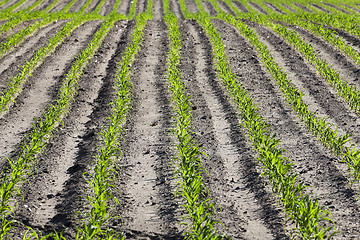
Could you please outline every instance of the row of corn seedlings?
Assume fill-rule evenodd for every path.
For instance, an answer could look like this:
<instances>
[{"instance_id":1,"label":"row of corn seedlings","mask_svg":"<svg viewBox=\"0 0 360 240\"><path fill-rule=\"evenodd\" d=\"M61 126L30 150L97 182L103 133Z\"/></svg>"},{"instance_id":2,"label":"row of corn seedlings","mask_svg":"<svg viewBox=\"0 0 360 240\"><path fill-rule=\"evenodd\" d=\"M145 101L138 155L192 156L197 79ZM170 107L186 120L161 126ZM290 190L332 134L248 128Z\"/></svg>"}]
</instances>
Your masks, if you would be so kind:
<instances>
[{"instance_id":1,"label":"row of corn seedlings","mask_svg":"<svg viewBox=\"0 0 360 240\"><path fill-rule=\"evenodd\" d=\"M86 10L89 6L93 0L87 0L83 6L81 8L79 12L85 12Z\"/></svg>"},{"instance_id":2,"label":"row of corn seedlings","mask_svg":"<svg viewBox=\"0 0 360 240\"><path fill-rule=\"evenodd\" d=\"M336 229L335 225L331 219L331 213L318 203L318 199L315 199L305 192L306 186L298 179L298 175L293 169L293 165L292 161L281 154L285 149L280 149L277 145L281 142L270 131L265 121L258 111L249 93L241 86L236 77L232 72L225 52L224 45L220 36L207 14L199 13L196 17L197 21L201 24L209 37L213 47L214 62L219 75L234 101L238 107L242 121L242 126L246 129L255 149L258 153L258 160L262 164L263 172L262 174L266 176L271 184L273 192L279 195L278 199L284 207L287 214L287 220L295 224L291 232L295 236L306 239L319 239L330 238L336 233ZM223 13L215 1L211 1L218 12L221 19L228 21L227 17L236 21L235 19ZM198 0L197 5L202 4Z\"/></svg>"},{"instance_id":3,"label":"row of corn seedlings","mask_svg":"<svg viewBox=\"0 0 360 240\"><path fill-rule=\"evenodd\" d=\"M11 1L12 0L4 0L0 2L0 7Z\"/></svg>"},{"instance_id":4,"label":"row of corn seedlings","mask_svg":"<svg viewBox=\"0 0 360 240\"><path fill-rule=\"evenodd\" d=\"M52 9L58 4L59 0L55 0L53 1L48 5L44 11L47 12L48 12Z\"/></svg>"},{"instance_id":5,"label":"row of corn seedlings","mask_svg":"<svg viewBox=\"0 0 360 240\"><path fill-rule=\"evenodd\" d=\"M12 198L16 192L20 191L17 185L24 181L27 174L32 171L33 166L36 162L36 155L43 151L54 130L66 114L76 93L77 81L82 74L83 69L92 57L115 22L120 17L116 13L117 9L113 9L108 20L104 22L100 30L96 34L86 49L77 57L77 61L73 64L69 73L64 81L57 100L54 104L49 107L44 116L38 123L34 124L34 130L27 136L27 140L23 144L19 158L16 160L9 159L11 169L7 172L2 173L3 177L0 190L1 196L1 206L0 211L2 226L0 233L0 239L3 239L13 227L14 221L10 219L13 212ZM106 174L112 173L114 170L107 169L104 176L99 177L103 170L105 162L98 161L99 165L95 168L95 179L87 181L94 188L95 196L88 195L87 197L93 208L83 223L78 229L76 239L94 239L94 237L102 237L106 235L108 240L115 236L118 237L122 234L111 235L111 231L101 229L101 225L110 219L109 211L109 207L105 207L105 202L111 198L111 189L104 192L104 186L111 187L111 178L108 179ZM38 66L42 63L46 56L49 56L55 49L73 30L91 17L80 15L78 18L68 23L51 39L46 47L40 49L35 53L33 58L23 66L23 70L16 78L9 81L9 89L1 98L5 110L6 104L14 100L21 90L21 87L34 70ZM129 54L124 58L125 62L121 70L118 75L118 87L124 83L124 78L128 78L128 75L122 75L126 67L129 75L130 70L128 63L134 55L134 43L128 50ZM114 103L117 109L118 113L113 115L115 118L111 120L121 124L121 112L129 105L122 101L124 96L119 96L126 91L130 90L121 90L124 92L119 91L118 100ZM110 159L116 155L117 147L113 145L101 149L97 159L104 160L104 157ZM142 29L146 24L146 20L152 11L149 11L139 16L139 26L134 36L137 40L135 42L142 38ZM103 131L102 136L106 144L113 144L115 139L109 140L113 136L115 130L110 123L108 131ZM45 236L43 239L50 237L57 239L63 239L62 235L56 233ZM107 183L99 186L99 179L104 179ZM38 237L37 232L32 232L31 237ZM114 6L118 6L121 2L118 0ZM124 104L122 111L119 105ZM73 0L68 6L69 6L77 0ZM69 7L64 10L69 10ZM121 133L119 132L116 137ZM134 3L136 7L136 1Z\"/></svg>"},{"instance_id":6,"label":"row of corn seedlings","mask_svg":"<svg viewBox=\"0 0 360 240\"><path fill-rule=\"evenodd\" d=\"M358 114L360 114L360 101L359 90L354 86L352 86L348 83L340 78L340 74L330 66L325 60L318 57L317 54L310 44L305 43L305 41L294 31L288 29L284 26L278 24L274 24L270 22L265 22L261 22L268 26L280 35L285 39L303 54L307 60L315 66L317 70L330 84L337 91L338 95L344 98L344 100L348 102L350 107ZM360 63L360 55L348 45L341 45L350 50L359 65Z\"/></svg>"},{"instance_id":7,"label":"row of corn seedlings","mask_svg":"<svg viewBox=\"0 0 360 240\"><path fill-rule=\"evenodd\" d=\"M118 14L118 10L121 2L123 0L116 0L116 3L115 1L114 6L112 12L111 11L110 15L113 14Z\"/></svg>"},{"instance_id":8,"label":"row of corn seedlings","mask_svg":"<svg viewBox=\"0 0 360 240\"><path fill-rule=\"evenodd\" d=\"M295 87L287 77L287 75L276 62L266 47L258 38L254 30L240 21L228 15L223 15L222 19L235 26L239 31L243 35L255 46L267 68L277 82L288 102L313 134L334 154L344 161L347 165L351 174L352 181L360 182L360 151L356 149L355 144L346 145L351 142L350 138L351 134L340 135L337 130L334 130L332 125L325 120L327 119L318 117L316 113L309 110L307 106L302 99L303 93ZM318 58L310 45L306 44L294 31L290 31L281 25L277 25L264 20L260 22L265 24L280 34L286 39L296 44L296 48L301 49L305 56L309 57L309 62L315 62L318 70L336 89L339 95L343 96L350 104L350 106L358 112L357 108L358 90L341 80L337 72L327 65L325 61ZM254 16L249 19L257 21L262 18L258 16Z\"/></svg>"},{"instance_id":9,"label":"row of corn seedlings","mask_svg":"<svg viewBox=\"0 0 360 240\"><path fill-rule=\"evenodd\" d=\"M71 8L71 7L75 6L73 5L79 1L77 0L73 0L69 2L64 8L59 11L63 13L64 13L68 12ZM81 8L81 11L80 9L79 13L83 13L86 9L87 8Z\"/></svg>"},{"instance_id":10,"label":"row of corn seedlings","mask_svg":"<svg viewBox=\"0 0 360 240\"><path fill-rule=\"evenodd\" d=\"M100 12L103 6L106 1L107 0L102 0L97 4L96 8L92 11L92 13L99 14L100 14Z\"/></svg>"},{"instance_id":11,"label":"row of corn seedlings","mask_svg":"<svg viewBox=\"0 0 360 240\"><path fill-rule=\"evenodd\" d=\"M7 8L6 8L1 12L9 13L13 12L15 10L27 1L28 0L19 0L19 1Z\"/></svg>"},{"instance_id":12,"label":"row of corn seedlings","mask_svg":"<svg viewBox=\"0 0 360 240\"><path fill-rule=\"evenodd\" d=\"M207 197L209 191L204 184L203 177L207 172L203 165L201 158L201 150L199 145L193 140L191 126L192 118L190 97L187 96L184 84L181 80L181 75L179 67L181 59L181 36L176 16L169 9L169 4L168 0L163 0L165 13L164 18L167 25L170 43L170 48L167 59L167 77L170 91L172 96L173 110L176 122L173 130L177 140L176 146L178 154L175 158L177 185L177 193L180 194L185 202L182 206L184 207L187 213L184 217L183 223L188 227L185 233L186 239L213 239L213 240L226 238L217 231L215 225L221 223L213 218L216 214L215 203L212 198Z\"/></svg>"},{"instance_id":13,"label":"row of corn seedlings","mask_svg":"<svg viewBox=\"0 0 360 240\"><path fill-rule=\"evenodd\" d=\"M24 41L26 39L37 32L39 29L55 21L56 20L48 18L43 20L37 21L19 32L13 35L8 37L0 46L0 59L2 58L9 52Z\"/></svg>"},{"instance_id":14,"label":"row of corn seedlings","mask_svg":"<svg viewBox=\"0 0 360 240\"><path fill-rule=\"evenodd\" d=\"M35 3L23 10L21 11L25 12L29 12L32 11L45 1L46 0L39 0L35 2Z\"/></svg>"},{"instance_id":15,"label":"row of corn seedlings","mask_svg":"<svg viewBox=\"0 0 360 240\"><path fill-rule=\"evenodd\" d=\"M55 51L55 48L64 41L64 39L70 35L72 31L82 24L86 20L82 16L77 19L67 23L55 36L50 39L47 45L39 49L35 52L33 57L22 66L18 74L7 82L8 88L1 94L0 101L0 113L3 114L15 100L17 96L22 90L24 84L34 71L45 59L48 56Z\"/></svg>"},{"instance_id":16,"label":"row of corn seedlings","mask_svg":"<svg viewBox=\"0 0 360 240\"><path fill-rule=\"evenodd\" d=\"M131 98L132 84L130 80L131 70L131 66L137 53L140 49L143 38L143 32L148 20L152 17L152 1L149 1L147 11L139 15L136 19L136 23L131 42L127 48L122 59L119 63L115 81L115 87L116 93L115 100L110 104L113 106L111 114L108 119L109 122L104 126L100 134L100 139L101 145L96 156L94 161L95 165L92 173L85 173L88 189L86 198L91 207L90 211L85 213L83 221L77 232L76 239L82 240L93 239L124 239L123 233L114 231L109 224L109 221L114 218L118 218L121 216L114 216L111 212L110 202L118 203L111 192L117 188L113 183L116 172L116 160L121 153L120 145L122 132L124 131L123 127L132 105ZM61 239L56 233L51 235L56 239ZM114 12L121 1L114 5ZM134 1L135 6L137 1Z\"/></svg>"},{"instance_id":17,"label":"row of corn seedlings","mask_svg":"<svg viewBox=\"0 0 360 240\"><path fill-rule=\"evenodd\" d=\"M335 31L324 26L320 24L316 24L312 22L299 20L296 17L292 16L282 16L280 17L275 17L278 19L290 24L303 27L305 29L309 30L318 36L322 37L325 40L330 43L341 51L352 59L358 64L360 64L360 54L351 46L344 42L344 40L340 37L339 37Z\"/></svg>"},{"instance_id":18,"label":"row of corn seedlings","mask_svg":"<svg viewBox=\"0 0 360 240\"><path fill-rule=\"evenodd\" d=\"M296 16L300 22L300 20L307 22L312 22L323 25L327 26L341 29L355 36L359 37L360 35L360 30L358 27L359 17L356 15L340 14L336 14L316 13L318 14L302 13L304 14L300 14L296 15Z\"/></svg>"},{"instance_id":19,"label":"row of corn seedlings","mask_svg":"<svg viewBox=\"0 0 360 240\"><path fill-rule=\"evenodd\" d=\"M19 17L17 16L12 17L8 19L4 18L0 18L2 19L6 19L7 21L7 22L1 25L0 28L0 35L2 35L6 32L12 29L19 24L26 21L34 19L33 18L33 16L29 14L27 14ZM38 16L34 17L37 18L37 17Z\"/></svg>"},{"instance_id":20,"label":"row of corn seedlings","mask_svg":"<svg viewBox=\"0 0 360 240\"><path fill-rule=\"evenodd\" d=\"M345 81L341 80L339 73L327 64L326 60L320 59L310 44L307 44L295 31L291 31L279 24L272 23L269 19L281 20L294 25L303 27L310 30L316 34L322 37L350 57L358 64L360 64L360 54L352 47L347 44L333 31L319 24L315 24L307 20L299 20L296 15L287 16L283 15L273 15L269 17L265 17L257 15L252 15L250 14L246 17L264 25L269 27L279 34L303 54L307 60L313 64L321 75L337 90L338 94L344 98L349 103L350 107L359 114L360 112L360 103L359 90L354 86L352 86Z\"/></svg>"},{"instance_id":21,"label":"row of corn seedlings","mask_svg":"<svg viewBox=\"0 0 360 240\"><path fill-rule=\"evenodd\" d=\"M124 124L126 119L132 106L131 99L132 83L130 80L131 71L131 66L139 50L140 50L144 35L144 30L149 19L152 18L152 1L149 1L147 11L137 16L135 28L131 38L131 41L124 54L118 66L115 82L115 87L116 93L115 100L111 103L112 111L108 119L109 122L104 126L100 134L100 139L101 145L95 160L95 165L92 173L87 173L86 176L89 189L88 193L86 197L92 209L87 213L83 223L79 229L76 238L81 240L90 239L123 239L123 234L114 232L109 225L109 220L116 217L111 214L109 202L117 202L112 193L116 188L114 181L117 162L117 159L121 153L120 145Z\"/></svg>"},{"instance_id":22,"label":"row of corn seedlings","mask_svg":"<svg viewBox=\"0 0 360 240\"><path fill-rule=\"evenodd\" d=\"M23 13L17 14L12 16L11 20L7 22L7 23L0 27L0 34L4 33L10 30L22 22L40 18L44 16L44 20L37 20L32 24L11 36L8 37L0 46L0 58L3 58L5 55L32 35L36 33L39 29L60 19L63 19L62 15L68 12L68 11L77 0L73 0L65 6L61 11L55 14L47 15L36 13ZM84 12L82 11L76 14L81 14Z\"/></svg>"},{"instance_id":23,"label":"row of corn seedlings","mask_svg":"<svg viewBox=\"0 0 360 240\"><path fill-rule=\"evenodd\" d=\"M17 25L23 22L32 20L36 19L38 20L46 17L49 18L56 19L64 13L68 12L67 11L63 11L52 14L49 17L48 11L55 5L53 5L55 1L53 3L48 6L45 10L41 11L26 11L24 10L19 12L13 13L9 12L11 13L1 11L0 14L0 19L8 21L0 27L0 35L12 29ZM67 5L64 9L73 2L75 2L78 0L73 0L72 2Z\"/></svg>"},{"instance_id":24,"label":"row of corn seedlings","mask_svg":"<svg viewBox=\"0 0 360 240\"><path fill-rule=\"evenodd\" d=\"M67 115L72 102L77 91L77 82L83 72L83 70L94 55L114 22L113 18L103 22L102 26L95 34L93 38L86 48L77 56L76 60L72 65L63 82L58 94L57 100L46 109L43 117L34 124L33 129L27 136L21 148L18 159L9 159L10 171L1 173L3 177L0 181L1 185L0 190L0 219L2 228L0 230L0 239L4 239L4 237L13 226L13 221L11 218L13 211L12 199L16 193L20 191L17 185L26 180L26 176L32 171L35 164L37 155L43 152L56 127L60 124L63 118ZM63 29L65 33L60 33L56 39L50 46L58 43L58 39L62 38L68 35L67 31L74 28L83 22L83 19L76 20ZM83 17L80 14L79 18Z\"/></svg>"}]
</instances>

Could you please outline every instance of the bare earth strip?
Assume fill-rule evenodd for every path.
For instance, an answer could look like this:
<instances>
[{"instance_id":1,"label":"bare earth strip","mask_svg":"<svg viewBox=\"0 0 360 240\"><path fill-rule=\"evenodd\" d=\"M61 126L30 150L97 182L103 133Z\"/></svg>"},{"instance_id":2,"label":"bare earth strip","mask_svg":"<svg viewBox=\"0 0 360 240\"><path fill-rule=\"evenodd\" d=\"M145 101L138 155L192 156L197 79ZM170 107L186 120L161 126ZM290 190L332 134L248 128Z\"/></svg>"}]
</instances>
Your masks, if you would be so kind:
<instances>
[{"instance_id":1,"label":"bare earth strip","mask_svg":"<svg viewBox=\"0 0 360 240\"><path fill-rule=\"evenodd\" d=\"M179 20L184 20L184 17L182 12L178 1L174 0L170 0L169 2L170 10L171 8L173 12L178 19ZM180 27L181 29L181 25L180 23Z\"/></svg>"},{"instance_id":2,"label":"bare earth strip","mask_svg":"<svg viewBox=\"0 0 360 240\"><path fill-rule=\"evenodd\" d=\"M160 143L158 137L161 125L157 125L161 118L160 107L157 102L156 96L154 67L153 63L157 63L158 59L156 55L160 54L158 50L160 46L152 39L146 44L150 46L152 51L146 52L145 66L140 70L142 74L140 76L141 81L138 86L141 96L137 105L136 113L133 116L135 122L133 129L130 130L129 136L126 141L132 142L130 148L126 154L126 162L133 167L129 169L131 177L127 185L132 186L127 189L127 193L133 201L134 213L130 213L133 220L128 223L128 228L140 231L155 232L159 232L158 228L161 226L161 220L157 214L158 194L156 190L156 177L155 166L157 156L153 154ZM159 29L154 28L154 24L150 23L154 37L157 36L159 39L160 34Z\"/></svg>"},{"instance_id":3,"label":"bare earth strip","mask_svg":"<svg viewBox=\"0 0 360 240\"><path fill-rule=\"evenodd\" d=\"M147 2L147 0L138 0L137 3L136 12L136 16L140 14L146 10ZM155 14L154 15L155 17Z\"/></svg>"},{"instance_id":4,"label":"bare earth strip","mask_svg":"<svg viewBox=\"0 0 360 240\"><path fill-rule=\"evenodd\" d=\"M245 8L245 7L241 2L237 1L233 1L233 4L241 11L245 13L249 12L249 10Z\"/></svg>"},{"instance_id":5,"label":"bare earth strip","mask_svg":"<svg viewBox=\"0 0 360 240\"><path fill-rule=\"evenodd\" d=\"M37 0L29 0L27 1L23 4L19 6L19 7L14 10L14 12L20 11L23 10L28 7L35 3Z\"/></svg>"},{"instance_id":6,"label":"bare earth strip","mask_svg":"<svg viewBox=\"0 0 360 240\"><path fill-rule=\"evenodd\" d=\"M325 12L329 14L331 14L333 13L329 10L317 4L313 3L309 3L309 4L318 10L321 11Z\"/></svg>"},{"instance_id":7,"label":"bare earth strip","mask_svg":"<svg viewBox=\"0 0 360 240\"><path fill-rule=\"evenodd\" d=\"M252 191L256 188L249 187L247 174L249 174L245 166L244 162L254 162L250 148L247 144L243 134L238 125L236 113L227 100L221 88L215 80L215 74L211 69L212 63L209 44L203 35L199 34L199 30L191 24L186 24L182 31L184 44L183 68L182 66L183 78L187 80L186 85L191 97L194 119L194 129L199 135L197 138L204 148L204 151L210 158L204 158L205 167L209 172L207 179L207 183L215 202L219 203L221 209L218 214L218 218L225 226L225 233L233 239L275 239L270 229L274 230L280 226L281 219L270 227L264 224L264 220L262 215L272 214L274 212L268 212L261 206L260 201ZM276 236L282 233L281 226L280 229Z\"/></svg>"},{"instance_id":8,"label":"bare earth strip","mask_svg":"<svg viewBox=\"0 0 360 240\"><path fill-rule=\"evenodd\" d=\"M262 14L268 14L266 11L257 4L253 2L248 2L249 7L250 6L255 10Z\"/></svg>"},{"instance_id":9,"label":"bare earth strip","mask_svg":"<svg viewBox=\"0 0 360 240\"><path fill-rule=\"evenodd\" d=\"M291 7L287 4L283 3L281 3L281 5L293 13L296 13L296 11Z\"/></svg>"},{"instance_id":10,"label":"bare earth strip","mask_svg":"<svg viewBox=\"0 0 360 240\"><path fill-rule=\"evenodd\" d=\"M189 12L193 13L198 11L198 9L196 3L195 4L194 0L185 0L185 4L186 6L189 11Z\"/></svg>"},{"instance_id":11,"label":"bare earth strip","mask_svg":"<svg viewBox=\"0 0 360 240\"><path fill-rule=\"evenodd\" d=\"M301 4L294 2L293 3L294 5L302 10L306 12L312 13L312 11L307 7Z\"/></svg>"},{"instance_id":12,"label":"bare earth strip","mask_svg":"<svg viewBox=\"0 0 360 240\"><path fill-rule=\"evenodd\" d=\"M264 3L267 7L271 9L277 13L282 14L286 14L278 8L273 4L269 2L264 2ZM291 10L289 7L288 9L291 11Z\"/></svg>"},{"instance_id":13,"label":"bare earth strip","mask_svg":"<svg viewBox=\"0 0 360 240\"><path fill-rule=\"evenodd\" d=\"M323 4L328 6L332 8L335 8L336 10L346 14L351 14L349 12L341 8L340 7L333 4L323 2Z\"/></svg>"}]
</instances>

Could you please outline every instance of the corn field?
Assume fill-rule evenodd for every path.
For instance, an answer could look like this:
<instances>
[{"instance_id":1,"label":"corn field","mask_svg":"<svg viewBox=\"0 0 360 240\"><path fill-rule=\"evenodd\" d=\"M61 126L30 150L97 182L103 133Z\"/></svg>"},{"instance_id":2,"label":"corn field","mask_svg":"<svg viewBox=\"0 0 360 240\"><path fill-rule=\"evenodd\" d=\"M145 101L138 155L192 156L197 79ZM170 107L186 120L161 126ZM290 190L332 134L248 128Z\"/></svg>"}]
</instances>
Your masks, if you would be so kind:
<instances>
[{"instance_id":1,"label":"corn field","mask_svg":"<svg viewBox=\"0 0 360 240\"><path fill-rule=\"evenodd\" d=\"M360 239L360 234L360 51L360 4L353 0L297 0L291 1L271 0L0 0L0 239L53 239L57 240L118 239L159 240L285 239Z\"/></svg>"}]
</instances>

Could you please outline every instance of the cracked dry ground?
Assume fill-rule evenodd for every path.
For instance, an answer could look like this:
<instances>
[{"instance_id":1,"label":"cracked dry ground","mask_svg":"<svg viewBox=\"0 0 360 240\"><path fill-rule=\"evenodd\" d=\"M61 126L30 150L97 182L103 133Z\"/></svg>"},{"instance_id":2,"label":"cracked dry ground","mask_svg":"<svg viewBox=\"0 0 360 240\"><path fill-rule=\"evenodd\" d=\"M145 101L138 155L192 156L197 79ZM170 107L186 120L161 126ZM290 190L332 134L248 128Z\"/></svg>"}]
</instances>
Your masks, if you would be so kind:
<instances>
[{"instance_id":1,"label":"cracked dry ground","mask_svg":"<svg viewBox=\"0 0 360 240\"><path fill-rule=\"evenodd\" d=\"M181 63L180 67L184 83L192 105L194 138L202 147L204 165L208 172L204 179L210 195L219 207L216 218L224 225L217 225L218 230L235 239L290 239L283 210L274 197L266 181L260 176L261 170L257 163L256 155L242 126L237 111L213 68L212 46L199 23L185 19L177 1L170 0L171 9L178 18L182 40ZM133 106L126 123L122 146L122 155L118 160L116 183L118 190L115 195L119 202L113 209L121 218L113 221L113 227L125 233L128 239L183 239L184 226L180 224L184 212L180 198L175 194L174 165L172 161L175 154L174 141L171 130L173 126L172 104L166 77L166 59L169 48L169 39L166 25L163 18L163 8L161 0L155 0L153 8L154 18L148 21L144 34L144 41L132 67L133 97ZM63 124L58 129L43 153L37 156L36 170L20 188L22 194L16 199L15 218L20 224L13 234L15 239L20 239L27 226L44 233L66 230L65 236L72 240L78 223L78 213L89 208L83 196L86 190L86 182L82 174L91 170L99 141L99 133L106 122L111 109L109 105L114 95L113 83L118 63L121 59L135 25L133 20L117 21L81 77L77 95ZM311 193L319 198L321 203L330 209L338 231L338 239L360 239L359 221L360 215L357 193L348 183L344 166L311 135L285 101L277 86L259 59L255 50L233 27L220 20L212 20L223 39L233 72L241 79L243 85L251 94L273 132L283 141L281 147L287 150L286 154L293 160L300 179L312 186ZM87 45L101 24L101 20L93 20L84 23L74 30L38 68L32 75L10 111L0 119L0 137L1 169L9 168L6 158L16 158L25 135L31 131L35 119L41 117L45 109L56 97L61 82L75 58ZM254 28L282 68L287 72L293 83L305 93L307 103L339 128L339 132L360 132L360 120L321 78L316 71L297 51L269 29L246 20L248 25ZM49 36L54 36L68 20L61 20L47 25L0 59L0 91L6 89L6 81L16 75L20 66L30 59L34 51L46 45ZM320 52L322 57L339 70L342 77L357 85L359 67L339 54L333 47L305 30L292 27ZM33 23L29 21L23 23L1 36L0 41ZM103 4L99 14L105 16L111 12L115 0ZM129 14L131 1L123 0L119 6L118 13ZM203 7L212 16L218 14L209 1L202 1ZM139 0L136 7L138 14L147 8L147 0ZM60 11L71 1L60 1L50 12ZM86 1L79 0L68 12L78 12ZM190 13L198 11L196 4L191 0L186 1ZM93 0L85 11L92 12L101 0ZM358 45L357 40L343 32L338 32L348 41ZM235 13L222 1L220 7L231 15ZM53 1L43 1L36 10L45 9ZM359 145L360 138L356 134L352 139ZM254 3L250 3L257 9L267 13ZM245 8L240 3L236 3L240 10ZM1 8L11 7L11 2Z\"/></svg>"}]
</instances>

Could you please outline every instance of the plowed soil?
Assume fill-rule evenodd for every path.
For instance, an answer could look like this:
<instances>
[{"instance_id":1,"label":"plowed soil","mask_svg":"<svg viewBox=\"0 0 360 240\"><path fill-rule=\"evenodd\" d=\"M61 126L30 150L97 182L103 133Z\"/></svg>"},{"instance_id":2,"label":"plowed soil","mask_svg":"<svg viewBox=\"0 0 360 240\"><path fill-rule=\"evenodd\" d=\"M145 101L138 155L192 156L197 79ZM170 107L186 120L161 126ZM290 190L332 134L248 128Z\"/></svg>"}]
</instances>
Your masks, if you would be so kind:
<instances>
[{"instance_id":1,"label":"plowed soil","mask_svg":"<svg viewBox=\"0 0 360 240\"><path fill-rule=\"evenodd\" d=\"M258 165L255 152L238 115L238 110L229 97L213 66L212 46L202 27L195 21L185 19L177 0L170 0L171 9L178 18L182 38L181 65L181 76L192 104L194 139L202 146L204 166L208 173L205 177L205 184L213 201L217 203L217 219L224 224L217 225L217 229L233 239L290 239L290 225L286 223L283 209L272 192ZM113 220L112 227L125 233L126 239L183 239L185 226L180 224L184 215L183 202L176 194L176 182L173 171L176 139L172 135L173 120L172 104L166 76L166 59L169 48L169 39L161 0L154 0L154 18L149 21L144 33L144 41L132 67L131 80L133 84L132 107L124 127L125 131L121 143L122 155L118 160L116 184L120 191L113 193L120 203L111 209L122 218ZM115 23L79 81L78 93L63 124L59 126L44 152L37 156L38 161L32 174L20 187L21 195L17 197L14 215L19 224L12 232L14 239L21 239L28 226L41 233L62 232L67 239L74 239L79 222L78 214L90 208L84 196L87 186L83 175L92 169L99 142L99 133L108 120L114 95L113 85L117 67L130 40L135 24L134 20L123 20ZM357 187L350 185L347 168L312 136L286 102L278 87L260 60L254 47L231 26L220 20L214 18L212 22L221 34L232 69L245 89L250 93L270 128L281 140L281 147L287 150L284 155L292 159L300 180L313 187L307 190L319 200L320 204L330 210L338 232L335 239L360 239L360 216L359 191ZM86 47L103 20L92 20L80 25L34 72L11 108L0 120L0 165L3 170L9 167L7 158L16 159L21 145L37 120L42 117L48 105L55 100L61 83L78 54ZM304 58L298 51L269 29L248 20L242 20L255 30L294 85L303 91L305 101L309 107L338 128L340 134L354 133L352 139L355 144L360 145L360 119ZM7 81L16 75L37 49L47 45L48 39L56 34L68 20L61 20L45 26L0 59L0 91L7 91ZM299 33L324 59L339 71L342 79L359 88L360 67L327 42L307 31L296 26L287 26ZM356 49L360 49L359 39L339 29L334 29L345 41ZM22 23L0 36L1 43L37 20ZM112 10L116 0L108 0L102 7L99 14L106 17ZM122 0L117 13L128 15L132 1ZM298 4L292 5L283 3L285 7L294 11L313 11L304 5ZM209 1L201 1L205 10L213 17L218 13ZM60 0L49 12L57 12L64 8L70 1ZM70 8L69 13L78 12L87 1L79 0ZM147 0L138 0L136 15L147 9ZM263 15L269 13L254 1L247 4ZM100 4L100 0L93 0L84 12L90 13ZM184 0L190 12L199 11L194 1ZM219 5L224 12L235 15L234 11L224 2L220 1ZM54 1L44 1L34 10L43 10ZM234 6L244 12L248 11L241 2L234 1ZM28 1L14 11L19 11L32 5L36 1ZM269 1L265 5L279 13L285 14ZM321 11L330 12L319 4L310 5ZM12 7L13 0L0 8Z\"/></svg>"}]
</instances>

